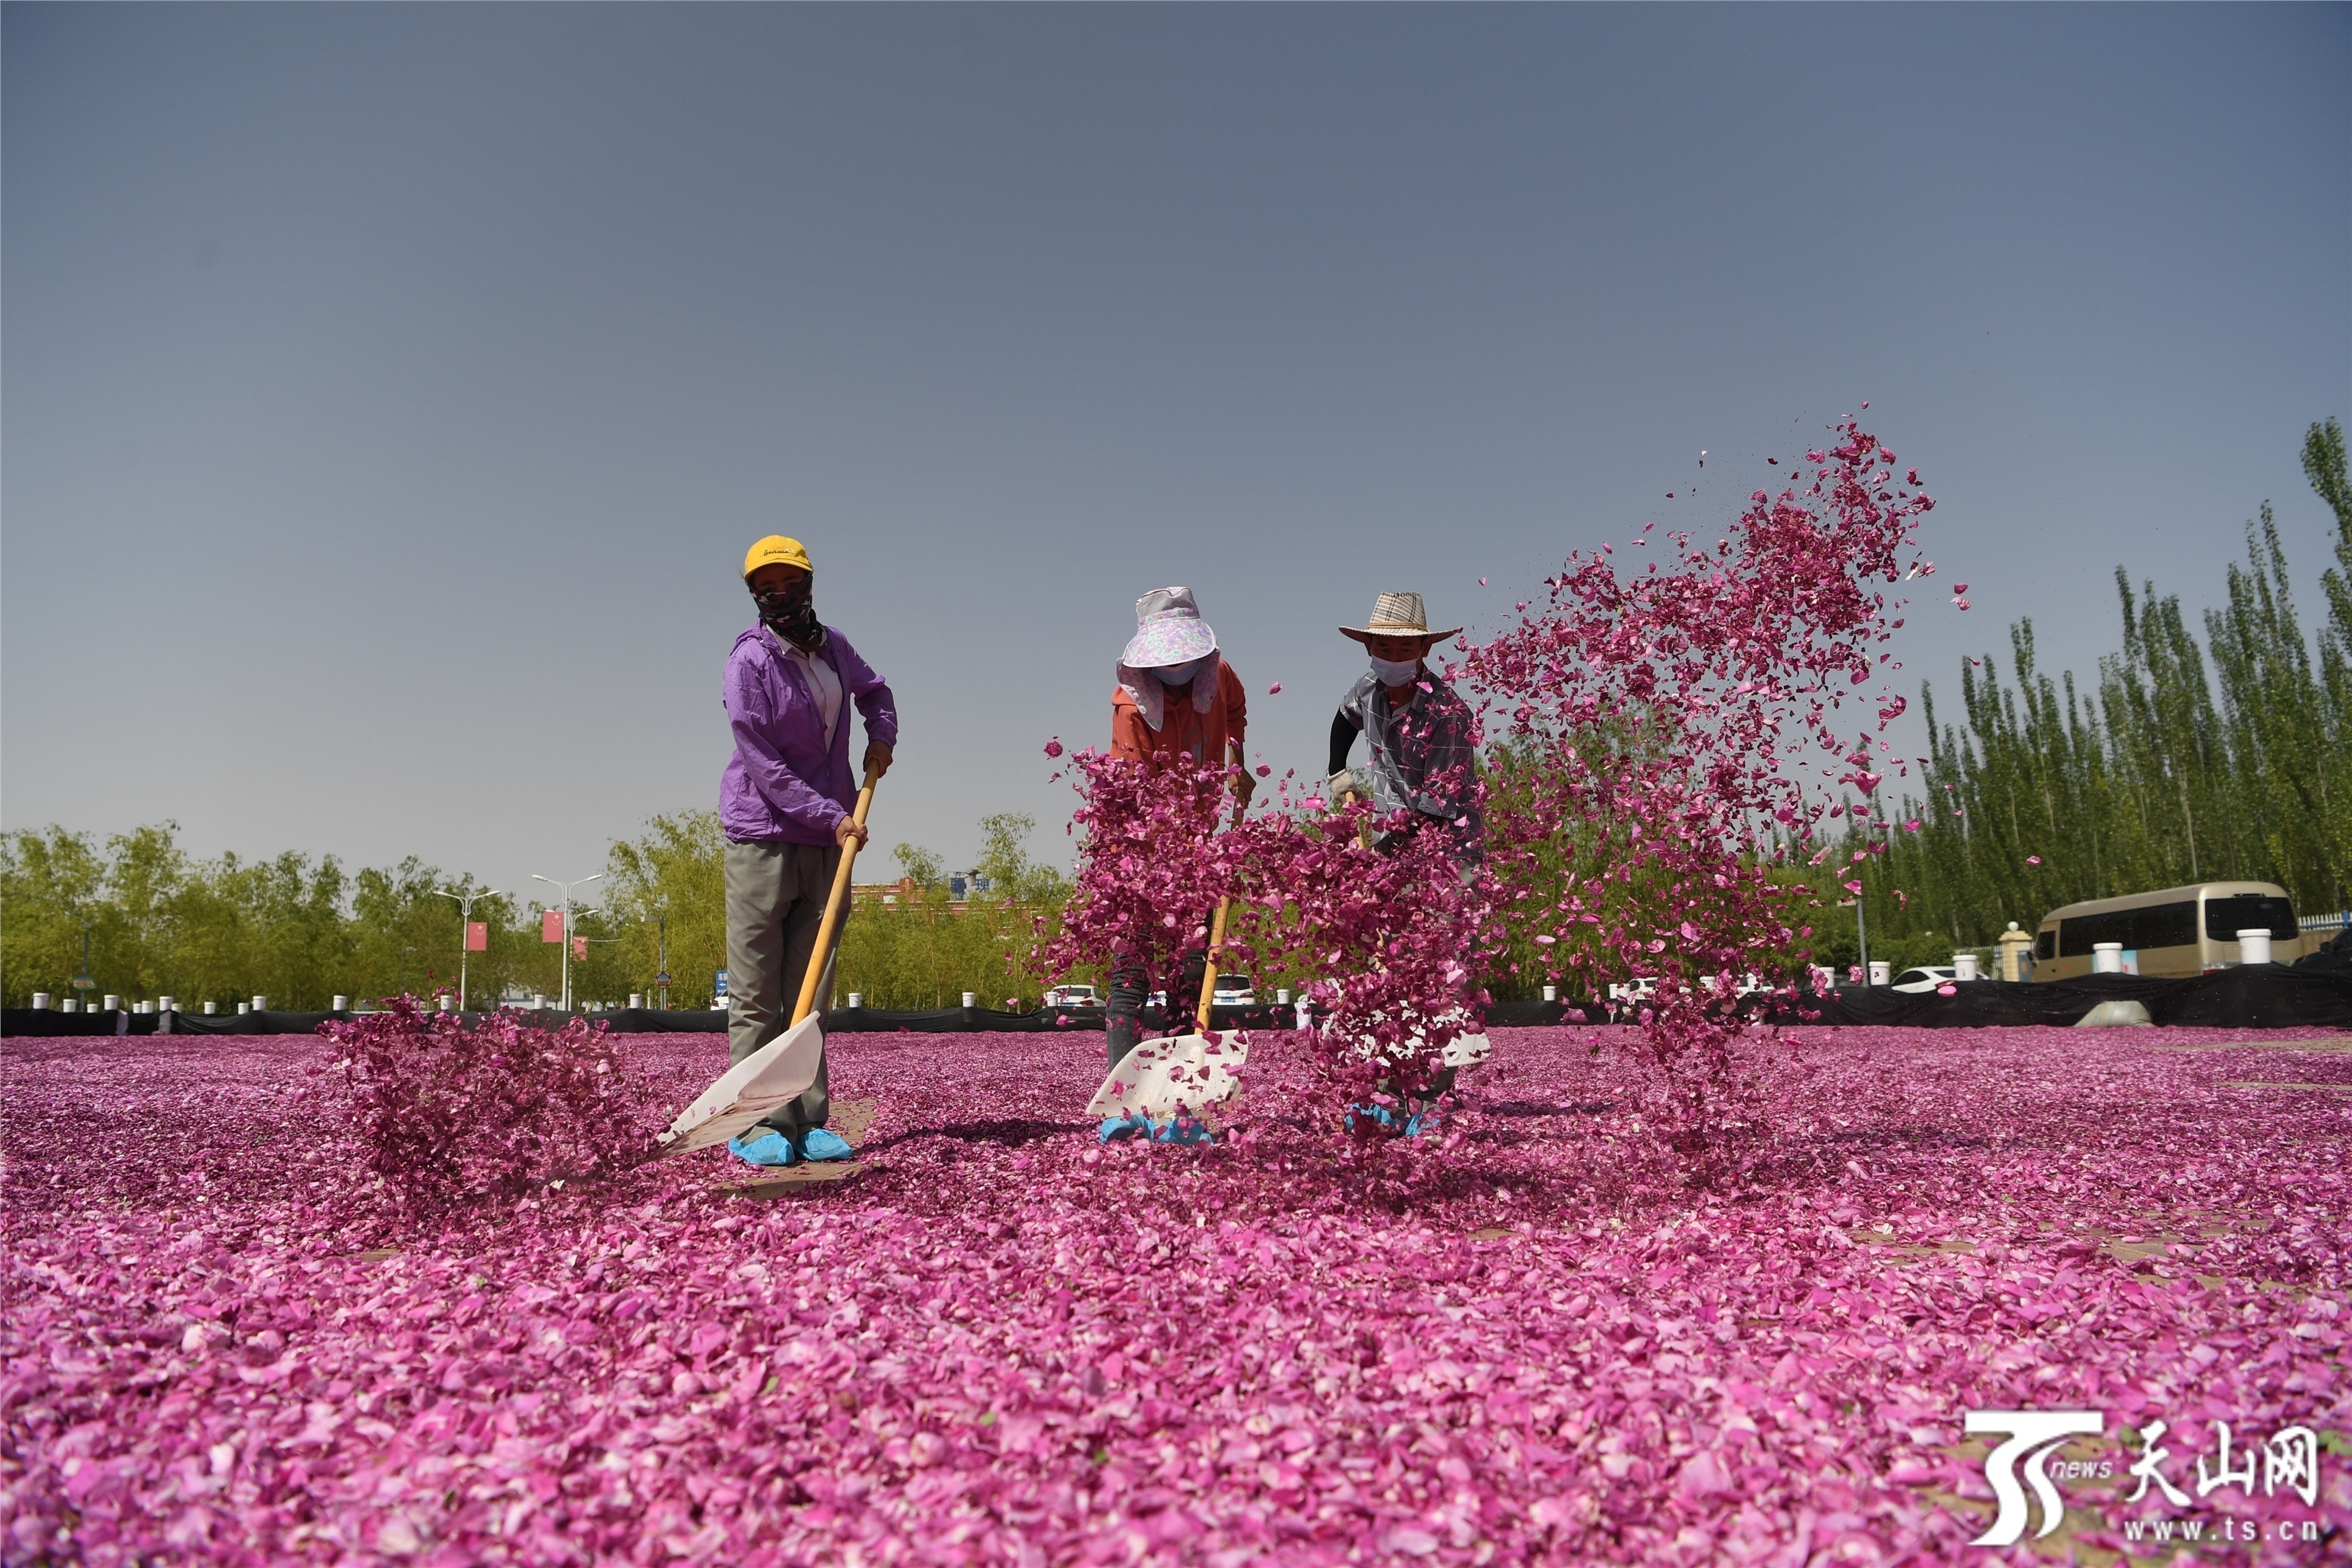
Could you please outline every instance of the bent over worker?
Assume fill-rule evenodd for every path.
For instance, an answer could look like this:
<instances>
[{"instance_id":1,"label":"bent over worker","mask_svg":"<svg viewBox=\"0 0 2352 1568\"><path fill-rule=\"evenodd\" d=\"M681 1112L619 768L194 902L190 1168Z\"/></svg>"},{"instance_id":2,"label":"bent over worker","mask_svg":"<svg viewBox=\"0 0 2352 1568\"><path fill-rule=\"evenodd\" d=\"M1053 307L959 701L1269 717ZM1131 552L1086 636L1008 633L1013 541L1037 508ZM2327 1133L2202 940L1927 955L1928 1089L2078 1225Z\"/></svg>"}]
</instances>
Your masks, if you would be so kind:
<instances>
[{"instance_id":1,"label":"bent over worker","mask_svg":"<svg viewBox=\"0 0 2352 1568\"><path fill-rule=\"evenodd\" d=\"M730 1061L740 1063L785 1031L803 982L843 848L867 837L851 815L858 785L849 763L845 706L854 702L865 722L864 766L878 776L891 764L898 728L892 692L839 631L818 622L813 605L813 564L801 542L771 535L751 547L742 569L759 619L736 638L726 667L723 693L735 743L720 785L728 940ZM737 1156L761 1166L849 1158L852 1147L824 1127L829 1116L828 1079L823 1058L810 1089L730 1143Z\"/></svg>"},{"instance_id":2,"label":"bent over worker","mask_svg":"<svg viewBox=\"0 0 2352 1568\"><path fill-rule=\"evenodd\" d=\"M1419 593L1381 593L1365 626L1338 628L1367 649L1370 668L1350 687L1335 715L1330 733L1328 795L1336 801L1352 793L1370 799L1380 826L1371 842L1375 850L1394 851L1419 833L1443 834L1452 861L1465 886L1475 879L1486 855L1476 764L1477 722L1467 704L1425 662L1428 652L1461 628L1433 633ZM1403 1124L1405 1136L1416 1136L1430 1126L1430 1109L1454 1087L1456 1068L1444 1066L1414 1095L1400 1097L1419 1104ZM1386 1123L1394 1121L1389 1109L1376 1103L1353 1108L1352 1114ZM1359 732L1368 742L1368 762L1351 770L1348 757ZM1383 1081L1382 1090L1398 1092L1394 1081Z\"/></svg>"},{"instance_id":3,"label":"bent over worker","mask_svg":"<svg viewBox=\"0 0 2352 1568\"><path fill-rule=\"evenodd\" d=\"M1349 792L1368 796L1383 823L1372 843L1385 848L1404 836L1432 829L1448 837L1454 862L1468 878L1484 860L1484 834L1476 768L1477 721L1466 703L1424 662L1428 652L1461 629L1430 632L1422 595L1415 593L1381 593L1365 626L1338 628L1367 648L1370 668L1352 685L1339 704L1330 731L1328 787L1334 798ZM1359 733L1368 742L1369 760L1360 770L1349 770L1348 757Z\"/></svg>"},{"instance_id":4,"label":"bent over worker","mask_svg":"<svg viewBox=\"0 0 2352 1568\"><path fill-rule=\"evenodd\" d=\"M1153 590L1137 601L1137 630L1119 658L1113 700L1111 752L1159 770L1185 756L1202 764L1227 763L1236 771L1231 786L1238 805L1246 806L1255 784L1243 765L1247 700L1240 678L1222 656L1213 629L1204 622L1190 588L1175 586ZM1139 961L1116 966L1110 975L1106 1042L1109 1067L1116 1068L1138 1042L1140 1012L1152 978ZM1179 961L1171 996L1196 994L1205 971L1206 947L1188 947Z\"/></svg>"}]
</instances>

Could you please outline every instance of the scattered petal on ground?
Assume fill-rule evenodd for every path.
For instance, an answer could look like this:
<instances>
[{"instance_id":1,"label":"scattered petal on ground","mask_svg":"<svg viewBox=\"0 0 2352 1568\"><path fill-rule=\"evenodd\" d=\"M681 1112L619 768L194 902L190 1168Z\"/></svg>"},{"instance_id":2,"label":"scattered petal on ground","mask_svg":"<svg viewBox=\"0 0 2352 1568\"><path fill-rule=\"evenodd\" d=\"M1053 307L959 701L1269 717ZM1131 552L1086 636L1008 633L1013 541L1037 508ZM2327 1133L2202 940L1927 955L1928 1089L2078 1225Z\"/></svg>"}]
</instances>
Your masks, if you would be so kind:
<instances>
[{"instance_id":1,"label":"scattered petal on ground","mask_svg":"<svg viewBox=\"0 0 2352 1568\"><path fill-rule=\"evenodd\" d=\"M2238 1433L2352 1431L2343 1373L2352 1161L2352 1035L2286 1047L2257 1031L1804 1029L1769 1047L1770 1143L1738 1191L1704 1194L1643 1125L1635 1031L1503 1029L1442 1131L1357 1161L1275 1084L1312 1066L1294 1036L1259 1040L1237 1131L1217 1149L1097 1144L1077 1113L1099 1075L1098 1036L866 1035L835 1040L835 1101L877 1100L858 1176L762 1200L730 1191L745 1174L709 1152L477 1206L446 1231L323 1220L350 1156L302 1089L326 1043L277 1037L5 1041L6 1313L0 1320L0 1556L12 1563L1937 1563L2010 1560L1967 1546L1990 1515L1982 1467L1959 1433L1968 1408L2076 1405L2107 1412L2115 1479L2063 1482L2069 1502L2114 1527L2127 1516L2122 1426L2164 1418L2179 1484L2226 1419ZM2323 1454L2319 1503L2225 1488L2197 1506L2264 1522L2315 1521L2339 1555L2352 1520L2352 1473L2340 1447ZM629 1071L680 1101L724 1065L723 1037L616 1037Z\"/></svg>"}]
</instances>

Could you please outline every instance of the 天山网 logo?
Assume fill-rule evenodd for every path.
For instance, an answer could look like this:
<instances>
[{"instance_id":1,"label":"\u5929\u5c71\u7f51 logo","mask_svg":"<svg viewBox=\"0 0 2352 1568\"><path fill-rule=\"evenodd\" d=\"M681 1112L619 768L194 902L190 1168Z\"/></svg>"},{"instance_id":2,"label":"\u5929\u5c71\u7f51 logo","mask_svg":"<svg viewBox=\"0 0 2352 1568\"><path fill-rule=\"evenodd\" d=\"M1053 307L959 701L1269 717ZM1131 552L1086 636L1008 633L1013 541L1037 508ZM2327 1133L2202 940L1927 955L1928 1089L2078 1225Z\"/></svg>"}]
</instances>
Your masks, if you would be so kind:
<instances>
[{"instance_id":1,"label":"\u5929\u5c71\u7f51 logo","mask_svg":"<svg viewBox=\"0 0 2352 1568\"><path fill-rule=\"evenodd\" d=\"M2151 1420L2137 1431L2138 1455L2124 1474L2137 1485L2118 1500L2126 1507L2138 1504L2155 1488L2162 1503L2179 1509L2202 1505L2216 1491L2236 1490L2248 1502L2260 1491L2266 1499L2285 1490L2314 1508L2319 1494L2319 1437L2302 1424L2280 1427L2265 1443L2234 1437L2230 1422L2214 1423L2215 1454L2193 1457L2196 1502L2165 1473L2174 1453L2161 1443L2169 1428L2164 1420ZM1970 1544L1999 1548L2017 1544L2039 1513L2035 1539L2051 1535L2062 1521L2065 1506L2049 1468L2056 1450L2076 1437L2101 1436L2105 1430L2105 1412L2075 1409L2030 1410L1992 1409L1968 1411L1963 1427L1968 1436L2003 1436L1986 1456L1985 1473L1997 1504L1995 1519ZM2124 1528L2131 1539L2200 1541L2210 1524L2218 1540L2263 1539L2263 1521L2226 1514L2210 1520L2172 1518L2126 1521ZM2317 1540L2318 1521L2269 1521L2276 1540ZM2063 1464L2061 1477L2112 1476L2114 1461Z\"/></svg>"}]
</instances>

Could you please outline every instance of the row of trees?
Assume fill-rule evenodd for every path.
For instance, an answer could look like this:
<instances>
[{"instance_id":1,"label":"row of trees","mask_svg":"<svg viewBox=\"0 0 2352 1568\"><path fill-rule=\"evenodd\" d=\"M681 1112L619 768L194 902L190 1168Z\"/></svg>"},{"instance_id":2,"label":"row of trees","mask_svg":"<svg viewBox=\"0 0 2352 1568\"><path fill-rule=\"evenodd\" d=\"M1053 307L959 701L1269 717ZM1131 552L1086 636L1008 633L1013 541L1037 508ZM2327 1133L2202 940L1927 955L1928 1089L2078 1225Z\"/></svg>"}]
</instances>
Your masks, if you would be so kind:
<instances>
[{"instance_id":1,"label":"row of trees","mask_svg":"<svg viewBox=\"0 0 2352 1568\"><path fill-rule=\"evenodd\" d=\"M20 1007L37 991L65 997L86 963L92 991L146 1000L169 994L188 1010L266 995L274 1008L324 1009L337 994L364 999L457 991L465 929L457 895L474 895L473 918L488 926L488 950L463 955L468 1002L559 993L562 949L543 940L541 904L483 895L482 884L409 858L394 867L348 872L333 857L196 859L179 847L177 825L167 822L102 840L58 826L0 836L0 998ZM950 907L939 858L913 845L898 846L899 860L918 879L914 895L894 906L865 905L845 931L838 982L882 1008L952 1005L969 989L995 1004L1038 990L1024 968L1035 918L1052 919L1067 893L1066 879L1026 853L1033 818L1007 814L982 819L987 896ZM633 992L656 996L666 961L674 1005L706 1005L726 960L722 838L715 812L689 811L653 817L642 837L611 846L600 908L574 918L586 952L570 966L575 999L619 1002Z\"/></svg>"},{"instance_id":2,"label":"row of trees","mask_svg":"<svg viewBox=\"0 0 2352 1568\"><path fill-rule=\"evenodd\" d=\"M1025 847L1034 818L1015 813L982 818L983 848L973 868L988 892L951 902L941 858L920 846L900 843L893 852L915 887L895 904L862 903L845 929L836 973L837 991L861 993L869 1007L905 1009L954 1005L970 990L990 1005L1039 994L1038 980L1026 968L1036 920L1053 921L1069 891L1061 871L1034 859ZM670 968L681 1005L698 1005L711 994L713 973L725 961L723 838L716 812L695 810L655 817L642 837L612 847L602 921L613 937L605 953L592 938L589 972L597 984L650 993L665 942Z\"/></svg>"},{"instance_id":3,"label":"row of trees","mask_svg":"<svg viewBox=\"0 0 2352 1568\"><path fill-rule=\"evenodd\" d=\"M2336 519L2335 563L2321 578L2326 618L2315 639L2303 631L2290 594L2287 551L2269 504L2247 528L2247 559L2229 568L2223 602L2203 614L2201 644L2178 600L2117 570L2124 646L2101 662L2095 689L2080 689L2071 671L2053 680L2038 667L2030 621L2012 627L2007 680L1991 655L1961 669L1959 721L1939 723L1931 689L1922 693L1931 747L1916 796L1851 837L1888 846L1864 870L1876 957L1881 931L1895 943L1945 949L1985 944L2013 919L2030 931L2047 910L2073 901L2206 880L2252 879L2283 885L2304 914L2340 911L2352 902L2352 500L2342 426L2333 419L2309 428L2302 456L2305 476ZM1853 946L1848 914L1840 945Z\"/></svg>"},{"instance_id":4,"label":"row of trees","mask_svg":"<svg viewBox=\"0 0 2352 1568\"><path fill-rule=\"evenodd\" d=\"M331 855L315 861L291 851L269 860L194 859L177 844L177 825L168 822L101 840L54 826L0 837L0 988L8 1005L24 1005L37 991L66 995L86 963L96 991L139 998L173 995L184 1007L267 995L274 1007L320 1008L336 994L369 997L455 986L463 932L457 904L436 890L479 891L469 878L450 878L412 858L393 868L348 872ZM541 952L537 929L517 930L510 907L501 900L474 907L491 927L491 950L471 955L468 978L476 996L533 983L555 963L552 948Z\"/></svg>"}]
</instances>

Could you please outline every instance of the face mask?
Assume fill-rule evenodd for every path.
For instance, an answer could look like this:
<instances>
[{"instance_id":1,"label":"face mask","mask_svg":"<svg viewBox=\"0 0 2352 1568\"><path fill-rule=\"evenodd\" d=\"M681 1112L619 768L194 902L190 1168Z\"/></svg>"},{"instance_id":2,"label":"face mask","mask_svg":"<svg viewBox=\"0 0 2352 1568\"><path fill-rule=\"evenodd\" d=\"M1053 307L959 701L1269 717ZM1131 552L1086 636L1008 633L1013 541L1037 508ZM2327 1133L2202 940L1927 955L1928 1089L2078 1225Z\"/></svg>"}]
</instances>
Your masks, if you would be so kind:
<instances>
[{"instance_id":1,"label":"face mask","mask_svg":"<svg viewBox=\"0 0 2352 1568\"><path fill-rule=\"evenodd\" d=\"M1182 664L1155 668L1153 672L1163 686L1181 686L1190 682L1206 662L1206 656Z\"/></svg>"},{"instance_id":2,"label":"face mask","mask_svg":"<svg viewBox=\"0 0 2352 1568\"><path fill-rule=\"evenodd\" d=\"M805 652L823 645L824 630L814 616L813 605L813 577L803 575L767 590L751 589L761 622Z\"/></svg>"},{"instance_id":3,"label":"face mask","mask_svg":"<svg viewBox=\"0 0 2352 1568\"><path fill-rule=\"evenodd\" d=\"M1375 657L1369 659L1370 666L1384 685L1392 687L1405 684L1414 679L1420 666L1421 660L1396 661L1385 660Z\"/></svg>"}]
</instances>

